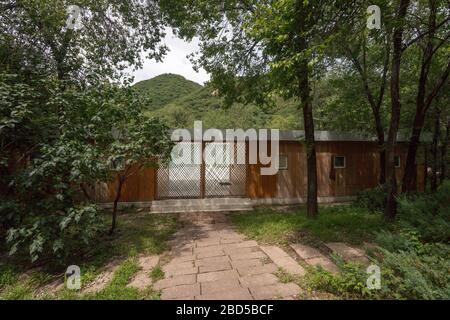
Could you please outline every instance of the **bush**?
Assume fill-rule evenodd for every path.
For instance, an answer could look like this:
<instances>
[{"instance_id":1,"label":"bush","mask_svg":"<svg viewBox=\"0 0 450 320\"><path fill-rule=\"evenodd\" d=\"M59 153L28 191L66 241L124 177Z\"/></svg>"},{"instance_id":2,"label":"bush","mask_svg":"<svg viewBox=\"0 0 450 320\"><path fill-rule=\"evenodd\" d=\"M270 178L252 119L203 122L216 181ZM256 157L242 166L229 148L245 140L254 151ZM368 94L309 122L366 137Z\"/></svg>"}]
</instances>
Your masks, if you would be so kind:
<instances>
[{"instance_id":1,"label":"bush","mask_svg":"<svg viewBox=\"0 0 450 320\"><path fill-rule=\"evenodd\" d=\"M368 275L361 265L350 262L346 262L341 258L337 256L332 257L341 271L337 274L333 274L321 268L316 268L307 274L306 279L306 285L313 289L325 291L345 299L356 299L360 298L367 299L373 299L377 297L377 291L371 290L368 289L366 283Z\"/></svg>"},{"instance_id":2,"label":"bush","mask_svg":"<svg viewBox=\"0 0 450 320\"><path fill-rule=\"evenodd\" d=\"M450 203L449 199L450 189L450 183L447 181L441 185L437 192L433 194L416 194L411 196L403 195L398 198L398 213L399 225L406 229L415 230L421 237L424 242L441 242L448 243L450 240Z\"/></svg>"},{"instance_id":3,"label":"bush","mask_svg":"<svg viewBox=\"0 0 450 320\"><path fill-rule=\"evenodd\" d=\"M31 217L23 221L20 227L9 229L7 235L7 242L10 246L10 254L22 253L28 254L33 262L40 258L51 256L57 258L61 261L72 253L79 252L88 247L97 236L103 225L102 221L98 213L98 208L94 205L85 205L68 209L67 213L59 212L45 216L40 215L36 217Z\"/></svg>"},{"instance_id":4,"label":"bush","mask_svg":"<svg viewBox=\"0 0 450 320\"><path fill-rule=\"evenodd\" d=\"M373 213L383 211L384 209L385 201L387 193L384 185L379 185L374 188L361 191L357 193L357 198L354 204L359 207L364 208L368 210Z\"/></svg>"}]
</instances>

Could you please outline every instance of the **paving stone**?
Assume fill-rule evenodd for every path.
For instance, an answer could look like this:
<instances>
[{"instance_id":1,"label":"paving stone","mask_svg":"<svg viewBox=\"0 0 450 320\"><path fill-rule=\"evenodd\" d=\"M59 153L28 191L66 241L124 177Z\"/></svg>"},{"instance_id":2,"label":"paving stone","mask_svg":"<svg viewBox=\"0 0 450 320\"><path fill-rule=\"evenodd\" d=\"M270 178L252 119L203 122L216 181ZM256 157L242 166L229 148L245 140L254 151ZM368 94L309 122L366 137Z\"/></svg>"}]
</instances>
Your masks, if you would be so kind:
<instances>
[{"instance_id":1,"label":"paving stone","mask_svg":"<svg viewBox=\"0 0 450 320\"><path fill-rule=\"evenodd\" d=\"M300 288L297 284L289 283L285 284L281 283L265 286L249 287L250 291L253 296L256 300L262 300L282 298L295 295L300 292Z\"/></svg>"},{"instance_id":2,"label":"paving stone","mask_svg":"<svg viewBox=\"0 0 450 320\"><path fill-rule=\"evenodd\" d=\"M215 257L211 257L209 258L199 259L195 260L195 266L200 266L198 267L209 265L207 264L214 263L223 263L225 264L230 262L230 259L226 256L219 256Z\"/></svg>"},{"instance_id":3,"label":"paving stone","mask_svg":"<svg viewBox=\"0 0 450 320\"><path fill-rule=\"evenodd\" d=\"M309 246L304 245L300 244L290 244L291 248L303 259L308 259L316 257L320 257L323 256L318 250Z\"/></svg>"},{"instance_id":4,"label":"paving stone","mask_svg":"<svg viewBox=\"0 0 450 320\"><path fill-rule=\"evenodd\" d=\"M231 279L223 279L215 281L206 282L202 282L201 285L201 294L203 295L232 290L242 288L237 278L233 278Z\"/></svg>"},{"instance_id":5,"label":"paving stone","mask_svg":"<svg viewBox=\"0 0 450 320\"><path fill-rule=\"evenodd\" d=\"M242 240L238 239L221 239L220 242L222 244L229 244L238 243Z\"/></svg>"},{"instance_id":6,"label":"paving stone","mask_svg":"<svg viewBox=\"0 0 450 320\"><path fill-rule=\"evenodd\" d=\"M304 275L306 272L303 267L302 267L292 258L285 252L281 248L274 246L262 246L261 248L278 267L282 268L286 271L291 274L298 275Z\"/></svg>"},{"instance_id":7,"label":"paving stone","mask_svg":"<svg viewBox=\"0 0 450 320\"><path fill-rule=\"evenodd\" d=\"M176 270L174 269L183 269L187 268L194 267L194 261L176 262L170 261L170 262L162 267L162 268L164 272Z\"/></svg>"},{"instance_id":8,"label":"paving stone","mask_svg":"<svg viewBox=\"0 0 450 320\"><path fill-rule=\"evenodd\" d=\"M266 256L263 252L259 251L254 252L246 253L230 254L231 261L232 260L243 260L254 259L258 259L265 258Z\"/></svg>"},{"instance_id":9,"label":"paving stone","mask_svg":"<svg viewBox=\"0 0 450 320\"><path fill-rule=\"evenodd\" d=\"M243 288L239 288L237 289L209 294L197 296L194 298L197 300L251 300L253 299L248 290Z\"/></svg>"},{"instance_id":10,"label":"paving stone","mask_svg":"<svg viewBox=\"0 0 450 320\"><path fill-rule=\"evenodd\" d=\"M190 284L188 285L183 285L172 287L166 288L162 290L161 299L166 300L179 298L193 296L200 295L200 284Z\"/></svg>"},{"instance_id":11,"label":"paving stone","mask_svg":"<svg viewBox=\"0 0 450 320\"><path fill-rule=\"evenodd\" d=\"M146 272L146 271L150 271L152 269L158 264L159 260L159 256L142 256L138 258L138 263L142 270Z\"/></svg>"},{"instance_id":12,"label":"paving stone","mask_svg":"<svg viewBox=\"0 0 450 320\"><path fill-rule=\"evenodd\" d=\"M196 241L196 247L198 248L207 247L216 246L220 245L220 238L215 239L217 240L205 241ZM198 252L197 250L196 252Z\"/></svg>"},{"instance_id":13,"label":"paving stone","mask_svg":"<svg viewBox=\"0 0 450 320\"><path fill-rule=\"evenodd\" d=\"M134 276L132 280L127 286L128 287L132 287L140 289L144 289L152 284L152 280L145 271L140 271Z\"/></svg>"},{"instance_id":14,"label":"paving stone","mask_svg":"<svg viewBox=\"0 0 450 320\"><path fill-rule=\"evenodd\" d=\"M330 272L334 273L338 273L339 271L338 267L328 258L324 256L319 256L321 257L316 257L308 259L305 260L305 262L311 265L316 266L320 266L324 269Z\"/></svg>"},{"instance_id":15,"label":"paving stone","mask_svg":"<svg viewBox=\"0 0 450 320\"><path fill-rule=\"evenodd\" d=\"M231 268L231 264L228 262L224 263L220 262L216 263L211 263L204 266L200 266L199 269L199 273L203 273L217 271L230 270Z\"/></svg>"},{"instance_id":16,"label":"paving stone","mask_svg":"<svg viewBox=\"0 0 450 320\"><path fill-rule=\"evenodd\" d=\"M174 263L181 263L185 262L194 261L196 259L196 255L190 254L186 255L172 255L174 258L169 262Z\"/></svg>"},{"instance_id":17,"label":"paving stone","mask_svg":"<svg viewBox=\"0 0 450 320\"><path fill-rule=\"evenodd\" d=\"M156 282L153 286L154 289L158 290L166 288L173 287L181 285L195 284L196 282L196 275L194 274L190 274L188 275L184 275L176 276L164 279L162 279Z\"/></svg>"},{"instance_id":18,"label":"paving stone","mask_svg":"<svg viewBox=\"0 0 450 320\"><path fill-rule=\"evenodd\" d=\"M276 272L278 268L275 264L271 263L270 264L266 264L261 266L254 266L237 268L238 273L242 276L259 274L266 273L271 273Z\"/></svg>"},{"instance_id":19,"label":"paving stone","mask_svg":"<svg viewBox=\"0 0 450 320\"><path fill-rule=\"evenodd\" d=\"M197 254L213 253L218 252L223 252L224 247L221 245L213 245L215 246L202 247L198 248L194 248L194 253Z\"/></svg>"},{"instance_id":20,"label":"paving stone","mask_svg":"<svg viewBox=\"0 0 450 320\"><path fill-rule=\"evenodd\" d=\"M262 259L247 259L243 260L232 260L231 263L233 268L245 268L258 266L262 266L263 264L261 260Z\"/></svg>"},{"instance_id":21,"label":"paving stone","mask_svg":"<svg viewBox=\"0 0 450 320\"><path fill-rule=\"evenodd\" d=\"M246 241L239 241L234 243L227 246L227 248L241 248L254 247L258 247L258 245L256 241L252 240L248 240Z\"/></svg>"},{"instance_id":22,"label":"paving stone","mask_svg":"<svg viewBox=\"0 0 450 320\"><path fill-rule=\"evenodd\" d=\"M166 271L163 269L164 272L166 277L172 277L180 275L198 274L198 267L188 267L186 268L179 268L171 269Z\"/></svg>"},{"instance_id":23,"label":"paving stone","mask_svg":"<svg viewBox=\"0 0 450 320\"><path fill-rule=\"evenodd\" d=\"M360 249L352 247L342 242L330 242L325 244L328 248L329 248L334 252L340 255L346 260L351 260L357 257L364 257L364 251Z\"/></svg>"},{"instance_id":24,"label":"paving stone","mask_svg":"<svg viewBox=\"0 0 450 320\"><path fill-rule=\"evenodd\" d=\"M224 248L224 252L229 255L230 255L249 254L253 252L257 252L260 251L258 247L254 246L255 247L226 247Z\"/></svg>"},{"instance_id":25,"label":"paving stone","mask_svg":"<svg viewBox=\"0 0 450 320\"><path fill-rule=\"evenodd\" d=\"M216 271L217 272L202 273L197 275L197 280L198 282L202 282L215 281L223 279L237 279L239 276L236 270L232 269L234 270Z\"/></svg>"},{"instance_id":26,"label":"paving stone","mask_svg":"<svg viewBox=\"0 0 450 320\"><path fill-rule=\"evenodd\" d=\"M270 273L265 273L261 274L244 276L239 279L240 283L245 287L256 287L260 286L271 285L279 282L279 279L274 275Z\"/></svg>"},{"instance_id":27,"label":"paving stone","mask_svg":"<svg viewBox=\"0 0 450 320\"><path fill-rule=\"evenodd\" d=\"M201 253L200 253L196 255L197 259L212 258L212 257L225 256L225 252L224 254L223 250L218 250L220 251L212 251Z\"/></svg>"}]
</instances>

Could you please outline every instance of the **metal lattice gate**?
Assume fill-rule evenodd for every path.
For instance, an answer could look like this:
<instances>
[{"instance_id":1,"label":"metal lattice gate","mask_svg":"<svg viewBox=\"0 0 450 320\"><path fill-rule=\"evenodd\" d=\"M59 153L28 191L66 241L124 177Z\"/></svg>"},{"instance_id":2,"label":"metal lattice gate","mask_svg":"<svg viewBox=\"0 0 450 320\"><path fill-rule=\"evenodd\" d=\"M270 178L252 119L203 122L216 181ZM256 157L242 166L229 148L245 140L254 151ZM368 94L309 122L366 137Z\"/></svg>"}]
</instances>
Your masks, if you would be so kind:
<instances>
[{"instance_id":1,"label":"metal lattice gate","mask_svg":"<svg viewBox=\"0 0 450 320\"><path fill-rule=\"evenodd\" d=\"M156 195L158 199L183 198L246 197L247 168L246 161L246 146L245 142L235 142L187 143L182 142L176 145L183 151L173 153L185 159L190 159L189 163L178 161L172 157L172 161L165 167L157 168L157 176Z\"/></svg>"}]
</instances>

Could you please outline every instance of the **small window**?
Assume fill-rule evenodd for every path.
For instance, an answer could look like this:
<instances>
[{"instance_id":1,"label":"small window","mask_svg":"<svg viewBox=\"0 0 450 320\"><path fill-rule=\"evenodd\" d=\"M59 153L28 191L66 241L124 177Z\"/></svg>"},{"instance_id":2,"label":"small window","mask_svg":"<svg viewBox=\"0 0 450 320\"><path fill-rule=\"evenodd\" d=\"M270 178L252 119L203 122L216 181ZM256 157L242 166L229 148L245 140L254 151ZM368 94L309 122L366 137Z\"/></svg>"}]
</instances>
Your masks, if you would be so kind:
<instances>
[{"instance_id":1,"label":"small window","mask_svg":"<svg viewBox=\"0 0 450 320\"><path fill-rule=\"evenodd\" d=\"M395 156L394 158L395 168L400 168L400 162L401 164L400 157L401 156Z\"/></svg>"},{"instance_id":2,"label":"small window","mask_svg":"<svg viewBox=\"0 0 450 320\"><path fill-rule=\"evenodd\" d=\"M334 159L334 168L345 168L346 166L346 161L345 156L335 156Z\"/></svg>"},{"instance_id":3,"label":"small window","mask_svg":"<svg viewBox=\"0 0 450 320\"><path fill-rule=\"evenodd\" d=\"M288 168L288 156L286 155L279 155L279 162L278 166L279 170L287 170Z\"/></svg>"}]
</instances>

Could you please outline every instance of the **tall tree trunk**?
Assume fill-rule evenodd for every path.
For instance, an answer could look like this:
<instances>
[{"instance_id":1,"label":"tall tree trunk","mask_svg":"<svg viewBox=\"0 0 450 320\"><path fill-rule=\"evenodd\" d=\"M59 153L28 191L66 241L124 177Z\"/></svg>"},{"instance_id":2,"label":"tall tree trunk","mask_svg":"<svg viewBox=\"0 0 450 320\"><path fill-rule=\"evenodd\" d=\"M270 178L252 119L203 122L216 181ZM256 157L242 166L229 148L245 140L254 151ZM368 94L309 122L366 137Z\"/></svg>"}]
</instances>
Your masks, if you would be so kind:
<instances>
[{"instance_id":1,"label":"tall tree trunk","mask_svg":"<svg viewBox=\"0 0 450 320\"><path fill-rule=\"evenodd\" d=\"M307 217L316 217L318 214L317 191L317 179L316 156L314 131L314 127L312 107L307 61L304 61L301 66L298 74L299 80L299 88L301 103L301 107L303 111L303 115L306 147L307 163Z\"/></svg>"},{"instance_id":2,"label":"tall tree trunk","mask_svg":"<svg viewBox=\"0 0 450 320\"><path fill-rule=\"evenodd\" d=\"M424 144L424 192L426 192L428 180L428 145L426 144Z\"/></svg>"},{"instance_id":3,"label":"tall tree trunk","mask_svg":"<svg viewBox=\"0 0 450 320\"><path fill-rule=\"evenodd\" d=\"M437 106L436 108L435 116L434 129L433 140L432 145L432 149L433 165L432 169L431 190L432 192L436 192L438 183L437 177L438 165L438 146L440 134L440 110Z\"/></svg>"},{"instance_id":4,"label":"tall tree trunk","mask_svg":"<svg viewBox=\"0 0 450 320\"><path fill-rule=\"evenodd\" d=\"M308 52L309 46L308 40L305 35L305 30L307 30L309 24L313 23L310 10L310 4L302 0L297 0L296 5L297 12L296 17L297 32L293 39L293 44L296 50L299 54L303 55L297 63L297 69L296 67L298 86L298 93L300 100L300 106L303 112L307 163L307 216L311 218L317 217L318 213L317 194L317 177L316 156L312 104L309 68L310 56Z\"/></svg>"},{"instance_id":5,"label":"tall tree trunk","mask_svg":"<svg viewBox=\"0 0 450 320\"><path fill-rule=\"evenodd\" d=\"M118 203L119 202L121 195L122 187L125 180L122 176L119 176L117 189L116 191L116 195L114 201L112 216L112 221L111 228L109 233L112 234L113 234L116 228L116 222Z\"/></svg>"},{"instance_id":6,"label":"tall tree trunk","mask_svg":"<svg viewBox=\"0 0 450 320\"><path fill-rule=\"evenodd\" d=\"M441 153L441 178L440 183L442 183L447 177L447 151L448 145L450 141L450 115L447 120L446 127L446 132L444 138L442 142Z\"/></svg>"},{"instance_id":7,"label":"tall tree trunk","mask_svg":"<svg viewBox=\"0 0 450 320\"><path fill-rule=\"evenodd\" d=\"M403 20L406 15L410 0L401 0L399 6L396 19L399 23L394 29L393 38L393 53L391 77L391 118L387 142L386 143L386 175L387 195L384 216L389 220L395 219L397 212L397 205L396 201L397 189L397 184L395 170L395 165L394 161L400 117L401 106L400 97L400 71L402 50L403 28Z\"/></svg>"},{"instance_id":8,"label":"tall tree trunk","mask_svg":"<svg viewBox=\"0 0 450 320\"><path fill-rule=\"evenodd\" d=\"M450 70L450 61L437 84L428 96L426 96L427 86L429 76L429 72L432 61L439 45L435 46L434 44L435 40L437 4L435 0L430 0L429 2L430 12L428 20L428 24L429 26L426 45L423 51L421 62L421 69L419 78L417 95L416 100L416 110L411 134L409 144L402 185L402 191L406 192L415 191L416 187L415 181L416 175L416 157L418 148L420 141L420 135L424 125L426 114L431 104L448 78Z\"/></svg>"}]
</instances>

